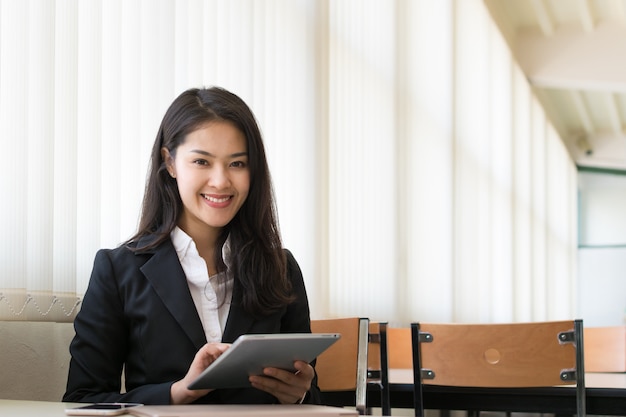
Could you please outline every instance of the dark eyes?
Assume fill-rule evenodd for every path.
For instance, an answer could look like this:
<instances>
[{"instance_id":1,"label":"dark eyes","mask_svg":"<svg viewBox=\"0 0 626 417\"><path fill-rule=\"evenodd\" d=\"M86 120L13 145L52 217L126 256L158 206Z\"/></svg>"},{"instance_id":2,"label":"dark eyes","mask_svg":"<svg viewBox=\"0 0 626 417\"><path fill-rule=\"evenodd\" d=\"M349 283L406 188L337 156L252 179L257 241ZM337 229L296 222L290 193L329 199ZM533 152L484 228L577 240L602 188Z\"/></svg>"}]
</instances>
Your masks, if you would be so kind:
<instances>
[{"instance_id":1,"label":"dark eyes","mask_svg":"<svg viewBox=\"0 0 626 417\"><path fill-rule=\"evenodd\" d=\"M238 160L230 163L229 166L235 168L243 168L247 167L247 162L245 161ZM208 166L210 165L209 161L208 161L204 159L196 159L192 161L193 164L201 166Z\"/></svg>"},{"instance_id":2,"label":"dark eyes","mask_svg":"<svg viewBox=\"0 0 626 417\"><path fill-rule=\"evenodd\" d=\"M248 164L244 161L235 161L231 163L231 167L232 166L236 168L245 168L247 165Z\"/></svg>"}]
</instances>

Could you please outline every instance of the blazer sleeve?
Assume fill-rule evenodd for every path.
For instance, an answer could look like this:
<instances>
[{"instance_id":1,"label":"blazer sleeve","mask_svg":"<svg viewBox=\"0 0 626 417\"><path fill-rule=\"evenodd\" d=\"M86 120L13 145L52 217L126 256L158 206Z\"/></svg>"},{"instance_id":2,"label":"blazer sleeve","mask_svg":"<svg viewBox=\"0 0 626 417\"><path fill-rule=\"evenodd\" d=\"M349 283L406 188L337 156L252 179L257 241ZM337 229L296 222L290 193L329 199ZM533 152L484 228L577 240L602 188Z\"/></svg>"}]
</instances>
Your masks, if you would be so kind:
<instances>
[{"instance_id":1,"label":"blazer sleeve","mask_svg":"<svg viewBox=\"0 0 626 417\"><path fill-rule=\"evenodd\" d=\"M168 404L170 400L170 389L172 382L143 385L125 393L121 392L122 385L121 376L128 349L128 319L124 313L124 305L120 291L117 270L122 268L114 268L111 258L112 250L100 250L96 255L89 285L84 297L81 309L74 321L75 336L70 345L71 356L66 391L63 397L64 402L136 402L150 404ZM135 265L121 265L127 271Z\"/></svg>"}]
</instances>

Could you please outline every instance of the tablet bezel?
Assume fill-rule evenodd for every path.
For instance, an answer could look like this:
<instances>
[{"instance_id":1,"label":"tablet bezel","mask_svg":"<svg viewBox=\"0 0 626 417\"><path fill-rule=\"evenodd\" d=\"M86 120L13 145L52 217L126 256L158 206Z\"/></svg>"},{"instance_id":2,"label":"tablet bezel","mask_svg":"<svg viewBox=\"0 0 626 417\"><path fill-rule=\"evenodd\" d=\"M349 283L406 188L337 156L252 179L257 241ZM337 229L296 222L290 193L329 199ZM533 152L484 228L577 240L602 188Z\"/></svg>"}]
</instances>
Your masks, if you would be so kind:
<instances>
[{"instance_id":1,"label":"tablet bezel","mask_svg":"<svg viewBox=\"0 0 626 417\"><path fill-rule=\"evenodd\" d=\"M294 371L293 362L299 360L310 362L339 339L341 334L335 333L282 333L278 334L248 334L240 336L219 358L203 371L201 375L188 386L189 389L205 389L238 388L250 387L249 376L262 374L265 367L272 367Z\"/></svg>"}]
</instances>

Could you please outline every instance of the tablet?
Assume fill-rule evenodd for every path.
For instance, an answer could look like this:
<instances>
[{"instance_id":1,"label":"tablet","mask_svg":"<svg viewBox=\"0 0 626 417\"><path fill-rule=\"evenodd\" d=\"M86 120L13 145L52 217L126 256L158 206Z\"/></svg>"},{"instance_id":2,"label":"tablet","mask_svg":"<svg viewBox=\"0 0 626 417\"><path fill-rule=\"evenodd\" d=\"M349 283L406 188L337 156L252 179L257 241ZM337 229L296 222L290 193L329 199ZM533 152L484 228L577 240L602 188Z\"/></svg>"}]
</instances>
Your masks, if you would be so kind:
<instances>
[{"instance_id":1,"label":"tablet","mask_svg":"<svg viewBox=\"0 0 626 417\"><path fill-rule=\"evenodd\" d=\"M252 375L262 375L264 367L271 367L294 371L293 362L297 360L310 362L340 338L338 333L282 333L280 334L258 334L242 335L214 362L194 381L189 385L188 389L203 389L242 388L251 386L247 378Z\"/></svg>"}]
</instances>

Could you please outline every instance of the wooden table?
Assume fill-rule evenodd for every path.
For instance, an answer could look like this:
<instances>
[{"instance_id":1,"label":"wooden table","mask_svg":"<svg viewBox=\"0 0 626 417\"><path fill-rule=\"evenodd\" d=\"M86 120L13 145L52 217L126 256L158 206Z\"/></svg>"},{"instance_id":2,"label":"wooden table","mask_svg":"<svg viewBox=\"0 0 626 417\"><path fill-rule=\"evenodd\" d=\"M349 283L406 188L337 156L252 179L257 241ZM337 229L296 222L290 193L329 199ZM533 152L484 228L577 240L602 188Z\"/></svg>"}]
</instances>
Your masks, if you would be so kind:
<instances>
[{"instance_id":1,"label":"wooden table","mask_svg":"<svg viewBox=\"0 0 626 417\"><path fill-rule=\"evenodd\" d=\"M439 410L499 411L568 414L573 416L576 412L576 389L572 386L560 386L540 388L499 388L457 387L433 385L424 385L423 396L425 408ZM585 375L586 381L586 404L587 414L620 416L626 416L626 373L590 373ZM392 369L390 373L390 402L392 408L413 408L413 383L412 370L402 370ZM324 393L324 401L330 405L342 404L350 394L354 398L353 393ZM381 399L379 390L373 390L367 394L367 407L380 407Z\"/></svg>"},{"instance_id":2,"label":"wooden table","mask_svg":"<svg viewBox=\"0 0 626 417\"><path fill-rule=\"evenodd\" d=\"M176 416L183 415L225 417L256 417L260 416L273 417L351 417L358 416L356 410L307 404L297 405L263 404L259 405L247 404L238 405L197 405L175 406L161 406L165 410L160 410L159 415ZM81 405L82 404L41 401L8 400L0 398L0 416L5 417L66 417L65 409ZM122 416L130 417L127 413ZM193 408L190 413L189 408Z\"/></svg>"},{"instance_id":3,"label":"wooden table","mask_svg":"<svg viewBox=\"0 0 626 417\"><path fill-rule=\"evenodd\" d=\"M49 402L45 401L5 400L7 399L0 399L0 416L15 417L57 417L66 416L64 409L81 405L76 403Z\"/></svg>"},{"instance_id":4,"label":"wooden table","mask_svg":"<svg viewBox=\"0 0 626 417\"><path fill-rule=\"evenodd\" d=\"M430 409L464 410L530 412L565 414L576 414L576 392L574 386L563 386L540 388L500 388L452 387L433 385L424 385L423 392L425 408ZM586 397L587 414L626 416L626 373L589 373L585 375ZM413 408L413 379L411 370L390 370L390 394L392 407L405 408ZM372 400L378 399L374 394Z\"/></svg>"}]
</instances>

